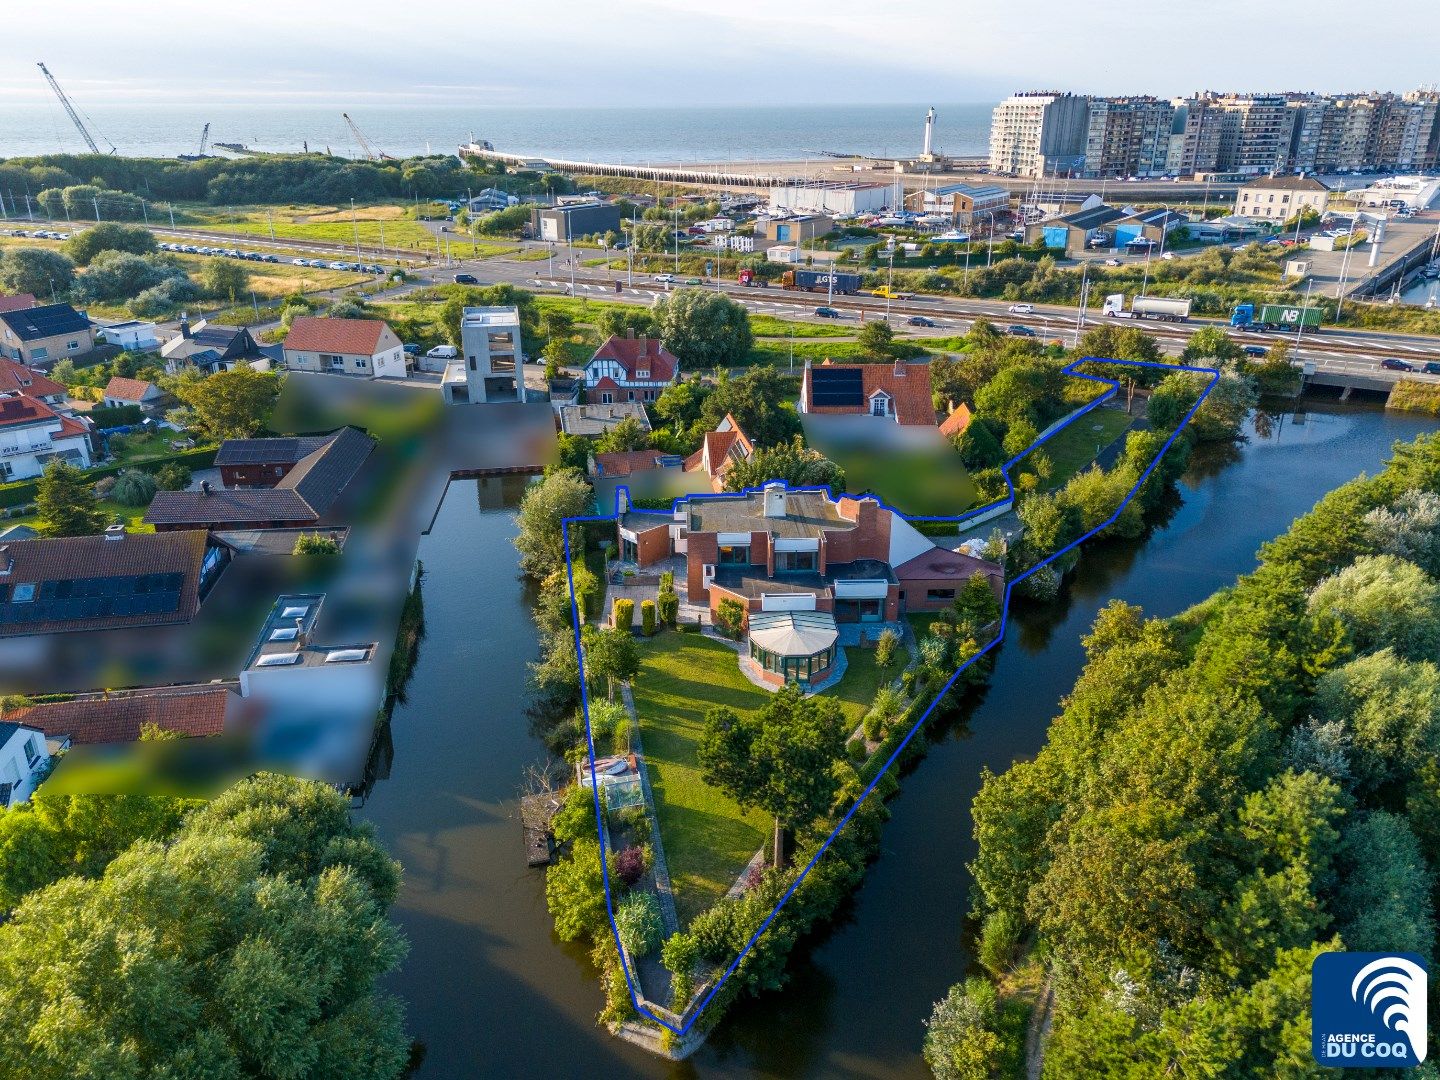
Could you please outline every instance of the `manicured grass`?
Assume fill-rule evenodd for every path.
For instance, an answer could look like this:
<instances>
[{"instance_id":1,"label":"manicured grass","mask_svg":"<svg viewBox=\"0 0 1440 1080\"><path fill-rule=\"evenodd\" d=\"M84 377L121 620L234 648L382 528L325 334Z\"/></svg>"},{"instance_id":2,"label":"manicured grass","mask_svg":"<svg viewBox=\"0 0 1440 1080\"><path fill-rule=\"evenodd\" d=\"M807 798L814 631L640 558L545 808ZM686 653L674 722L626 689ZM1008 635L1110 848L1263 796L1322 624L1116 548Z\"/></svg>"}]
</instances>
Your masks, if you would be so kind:
<instances>
[{"instance_id":1,"label":"manicured grass","mask_svg":"<svg viewBox=\"0 0 1440 1080\"><path fill-rule=\"evenodd\" d=\"M155 531L154 526L141 522L148 507L130 507L108 500L100 500L97 505L110 521L119 521L124 523L130 532L143 533L151 533ZM38 515L31 514L0 519L0 526L6 527L23 524L38 528Z\"/></svg>"},{"instance_id":2,"label":"manicured grass","mask_svg":"<svg viewBox=\"0 0 1440 1080\"><path fill-rule=\"evenodd\" d=\"M695 757L707 710L721 704L741 712L761 709L769 695L744 679L733 649L699 635L666 631L642 644L642 668L633 685L644 753L657 805L656 811L674 890L677 912L682 927L725 893L756 851L765 845L771 834L771 820L762 811L743 812L726 794L703 782Z\"/></svg>"},{"instance_id":3,"label":"manicured grass","mask_svg":"<svg viewBox=\"0 0 1440 1080\"><path fill-rule=\"evenodd\" d=\"M879 688L899 676L901 665L897 662L890 670L881 669L875 662L875 653L873 648L852 647L846 647L847 670L839 683L823 695L839 703L848 723L847 727L853 729L869 710Z\"/></svg>"},{"instance_id":4,"label":"manicured grass","mask_svg":"<svg viewBox=\"0 0 1440 1080\"><path fill-rule=\"evenodd\" d=\"M853 336L857 329L851 327L826 325L789 320L770 315L757 315L751 314L750 325L753 334L757 337L787 337L792 334L797 338L832 338Z\"/></svg>"},{"instance_id":5,"label":"manicured grass","mask_svg":"<svg viewBox=\"0 0 1440 1080\"><path fill-rule=\"evenodd\" d=\"M694 755L708 709L721 704L742 713L762 708L770 695L751 684L740 671L735 651L699 634L667 631L641 644L642 668L633 685L645 757L657 805L657 814L682 926L724 894L755 852L770 842L772 822L762 811L742 812L728 796L703 781ZM879 687L898 675L899 667L884 672L875 665L873 649L848 648L846 675L827 695L839 703L850 728L858 724L868 710Z\"/></svg>"},{"instance_id":6,"label":"manicured grass","mask_svg":"<svg viewBox=\"0 0 1440 1080\"><path fill-rule=\"evenodd\" d=\"M1077 473L1084 470L1094 461L1098 447L1102 449L1119 436L1129 425L1134 418L1122 410L1107 408L1099 408L1079 418L1050 438L1042 447L1052 461L1052 473L1045 486L1053 489L1061 486Z\"/></svg>"},{"instance_id":7,"label":"manicured grass","mask_svg":"<svg viewBox=\"0 0 1440 1080\"><path fill-rule=\"evenodd\" d=\"M907 612L904 617L910 624L917 640L922 640L928 635L930 627L939 616L940 612Z\"/></svg>"}]
</instances>

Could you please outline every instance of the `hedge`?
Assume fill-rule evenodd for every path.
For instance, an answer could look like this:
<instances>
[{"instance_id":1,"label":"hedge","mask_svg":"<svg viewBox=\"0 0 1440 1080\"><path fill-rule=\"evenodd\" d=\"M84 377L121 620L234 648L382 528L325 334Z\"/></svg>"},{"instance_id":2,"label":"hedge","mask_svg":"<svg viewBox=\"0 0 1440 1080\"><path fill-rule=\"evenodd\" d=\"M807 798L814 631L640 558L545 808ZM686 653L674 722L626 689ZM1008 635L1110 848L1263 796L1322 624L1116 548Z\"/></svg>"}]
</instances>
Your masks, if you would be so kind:
<instances>
[{"instance_id":1,"label":"hedge","mask_svg":"<svg viewBox=\"0 0 1440 1080\"><path fill-rule=\"evenodd\" d=\"M646 599L641 602L642 624L642 632L646 637L653 636L656 631L656 603L652 600Z\"/></svg>"},{"instance_id":2,"label":"hedge","mask_svg":"<svg viewBox=\"0 0 1440 1080\"><path fill-rule=\"evenodd\" d=\"M184 451L143 461L120 463L96 467L85 471L86 478L94 482L106 476L114 476L127 469L134 469L151 473L172 462L180 462L192 468L207 468L212 466L219 446L213 446ZM0 509L26 505L34 502L38 493L38 478L34 478L0 485Z\"/></svg>"},{"instance_id":3,"label":"hedge","mask_svg":"<svg viewBox=\"0 0 1440 1080\"><path fill-rule=\"evenodd\" d=\"M612 613L612 623L615 628L623 628L628 630L633 628L634 600L625 598L618 598L613 602Z\"/></svg>"},{"instance_id":4,"label":"hedge","mask_svg":"<svg viewBox=\"0 0 1440 1080\"><path fill-rule=\"evenodd\" d=\"M139 424L144 420L144 412L140 405L124 405L111 407L98 407L91 410L87 415L97 428L102 429Z\"/></svg>"}]
</instances>

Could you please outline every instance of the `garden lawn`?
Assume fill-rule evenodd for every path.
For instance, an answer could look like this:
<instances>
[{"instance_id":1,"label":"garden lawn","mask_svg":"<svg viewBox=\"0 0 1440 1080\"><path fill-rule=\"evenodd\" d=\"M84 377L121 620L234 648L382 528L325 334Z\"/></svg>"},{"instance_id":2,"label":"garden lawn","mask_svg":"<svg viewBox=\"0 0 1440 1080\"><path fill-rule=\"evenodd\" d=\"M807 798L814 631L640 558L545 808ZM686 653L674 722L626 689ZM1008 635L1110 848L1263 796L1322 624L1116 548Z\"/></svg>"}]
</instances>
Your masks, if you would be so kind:
<instances>
[{"instance_id":1,"label":"garden lawn","mask_svg":"<svg viewBox=\"0 0 1440 1080\"><path fill-rule=\"evenodd\" d=\"M1102 407L1080 417L1050 438L1042 448L1052 461L1052 473L1045 486L1054 489L1061 487L1073 476L1087 468L1095 460L1098 446L1101 450L1121 435L1135 418L1127 414L1122 410Z\"/></svg>"},{"instance_id":2,"label":"garden lawn","mask_svg":"<svg viewBox=\"0 0 1440 1080\"><path fill-rule=\"evenodd\" d=\"M703 782L695 756L708 709L721 704L742 712L760 709L769 696L742 676L734 649L696 634L665 631L641 645L642 666L633 688L645 758L654 795L660 830L682 927L726 893L748 862L771 838L771 819L762 811L743 812L726 794Z\"/></svg>"},{"instance_id":3,"label":"garden lawn","mask_svg":"<svg viewBox=\"0 0 1440 1080\"><path fill-rule=\"evenodd\" d=\"M874 648L846 647L847 669L840 682L821 696L837 701L847 719L847 733L857 725L868 711L878 690L899 675L904 657L903 647L897 651L897 661L889 670L881 669L875 662Z\"/></svg>"},{"instance_id":4,"label":"garden lawn","mask_svg":"<svg viewBox=\"0 0 1440 1080\"><path fill-rule=\"evenodd\" d=\"M769 315L759 315L751 314L750 319L751 333L757 337L775 337L788 338L792 333L797 338L829 338L852 337L856 331L853 327L824 325L784 319Z\"/></svg>"}]
</instances>

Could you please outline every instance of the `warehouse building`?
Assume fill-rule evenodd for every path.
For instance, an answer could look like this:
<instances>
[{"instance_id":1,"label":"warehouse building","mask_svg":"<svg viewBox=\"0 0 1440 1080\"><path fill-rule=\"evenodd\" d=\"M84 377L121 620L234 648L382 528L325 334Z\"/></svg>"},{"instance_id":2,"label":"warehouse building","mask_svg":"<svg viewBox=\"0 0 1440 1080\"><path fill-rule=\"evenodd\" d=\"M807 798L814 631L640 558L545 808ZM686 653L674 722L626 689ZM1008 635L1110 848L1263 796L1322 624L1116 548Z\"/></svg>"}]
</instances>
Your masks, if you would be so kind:
<instances>
[{"instance_id":1,"label":"warehouse building","mask_svg":"<svg viewBox=\"0 0 1440 1080\"><path fill-rule=\"evenodd\" d=\"M542 241L567 242L574 238L619 230L622 218L620 207L614 204L592 201L548 208L537 208L532 211L531 228L534 237Z\"/></svg>"},{"instance_id":2,"label":"warehouse building","mask_svg":"<svg viewBox=\"0 0 1440 1080\"><path fill-rule=\"evenodd\" d=\"M953 226L969 229L976 216L984 217L1007 211L1009 207L1009 193L1005 188L995 185L952 184L934 189L911 193L906 198L906 208L921 214L938 214L948 216Z\"/></svg>"},{"instance_id":3,"label":"warehouse building","mask_svg":"<svg viewBox=\"0 0 1440 1080\"><path fill-rule=\"evenodd\" d=\"M1043 240L1047 248L1060 251L1082 251L1094 240L1109 240L1114 236L1109 227L1127 216L1125 211L1103 204L1086 207L1069 214L1029 225L1026 230L1026 242L1033 245Z\"/></svg>"},{"instance_id":4,"label":"warehouse building","mask_svg":"<svg viewBox=\"0 0 1440 1080\"><path fill-rule=\"evenodd\" d=\"M833 217L877 212L888 207L895 191L894 185L869 181L858 181L845 183L811 184L801 182L770 188L769 209L771 213L821 214Z\"/></svg>"},{"instance_id":5,"label":"warehouse building","mask_svg":"<svg viewBox=\"0 0 1440 1080\"><path fill-rule=\"evenodd\" d=\"M770 217L756 223L756 240L782 244L797 245L825 235L833 230L834 222L830 217L816 214L788 217Z\"/></svg>"}]
</instances>

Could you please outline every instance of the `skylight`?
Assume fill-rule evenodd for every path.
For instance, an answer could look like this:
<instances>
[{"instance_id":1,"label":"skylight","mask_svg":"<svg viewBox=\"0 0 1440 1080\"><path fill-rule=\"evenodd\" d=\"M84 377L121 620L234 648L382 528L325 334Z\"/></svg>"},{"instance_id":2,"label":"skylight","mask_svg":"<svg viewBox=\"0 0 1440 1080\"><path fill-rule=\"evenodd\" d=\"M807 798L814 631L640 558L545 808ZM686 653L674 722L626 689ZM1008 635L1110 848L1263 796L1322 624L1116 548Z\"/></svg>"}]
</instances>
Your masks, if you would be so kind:
<instances>
[{"instance_id":1,"label":"skylight","mask_svg":"<svg viewBox=\"0 0 1440 1080\"><path fill-rule=\"evenodd\" d=\"M356 649L341 649L328 652L325 659L325 663L341 663L358 662L366 660L369 654L368 649L354 648Z\"/></svg>"},{"instance_id":2,"label":"skylight","mask_svg":"<svg viewBox=\"0 0 1440 1080\"><path fill-rule=\"evenodd\" d=\"M294 627L282 627L273 630L269 637L269 641L294 641L298 636L298 628Z\"/></svg>"},{"instance_id":3,"label":"skylight","mask_svg":"<svg viewBox=\"0 0 1440 1080\"><path fill-rule=\"evenodd\" d=\"M290 666L299 663L301 656L297 653L278 653L262 656L256 662L256 667Z\"/></svg>"},{"instance_id":4,"label":"skylight","mask_svg":"<svg viewBox=\"0 0 1440 1080\"><path fill-rule=\"evenodd\" d=\"M306 616L309 610L308 606L290 606L283 609L281 613L281 618L296 618Z\"/></svg>"}]
</instances>

